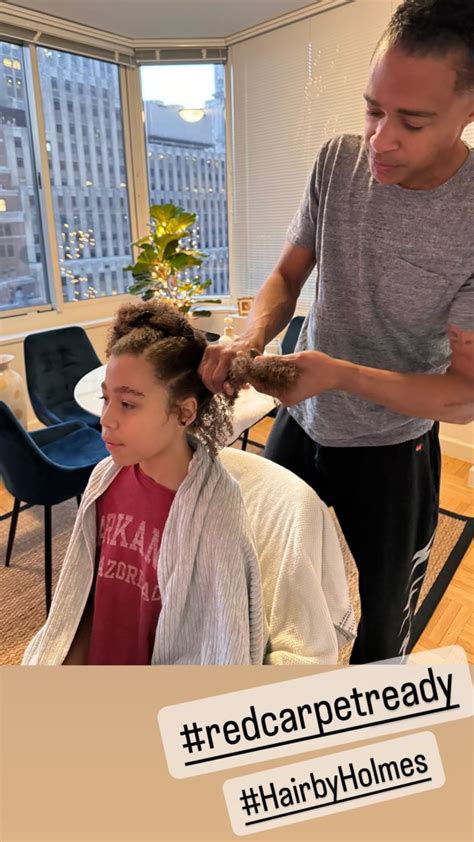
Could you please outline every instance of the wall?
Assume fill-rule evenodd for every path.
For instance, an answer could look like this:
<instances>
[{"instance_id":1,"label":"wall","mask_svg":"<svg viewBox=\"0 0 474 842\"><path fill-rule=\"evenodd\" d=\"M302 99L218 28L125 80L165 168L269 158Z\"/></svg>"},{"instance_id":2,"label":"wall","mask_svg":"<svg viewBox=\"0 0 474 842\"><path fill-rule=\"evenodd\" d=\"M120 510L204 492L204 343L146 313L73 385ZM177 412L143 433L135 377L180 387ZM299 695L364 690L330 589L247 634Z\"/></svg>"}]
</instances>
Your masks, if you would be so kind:
<instances>
[{"instance_id":1,"label":"wall","mask_svg":"<svg viewBox=\"0 0 474 842\"><path fill-rule=\"evenodd\" d=\"M442 452L446 455L452 456L474 464L474 422L467 425L457 425L441 423L440 437Z\"/></svg>"}]
</instances>

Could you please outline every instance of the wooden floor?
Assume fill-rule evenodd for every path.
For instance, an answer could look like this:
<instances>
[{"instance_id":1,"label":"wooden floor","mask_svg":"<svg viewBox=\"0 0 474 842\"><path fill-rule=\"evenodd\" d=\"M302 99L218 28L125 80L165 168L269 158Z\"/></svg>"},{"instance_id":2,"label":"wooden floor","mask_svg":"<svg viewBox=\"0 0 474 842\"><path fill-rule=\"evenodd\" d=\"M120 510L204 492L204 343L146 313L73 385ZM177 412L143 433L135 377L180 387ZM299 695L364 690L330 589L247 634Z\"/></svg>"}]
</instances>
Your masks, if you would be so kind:
<instances>
[{"instance_id":1,"label":"wooden floor","mask_svg":"<svg viewBox=\"0 0 474 842\"><path fill-rule=\"evenodd\" d=\"M474 594L474 546L471 545L434 614L416 646L414 651L459 643L467 653L470 663L474 663L474 616L473 612ZM474 490L468 487L467 481L470 464L451 457L443 457L443 466L441 486L441 507L456 513L474 517ZM271 419L265 419L252 429L251 438L263 444L266 440L272 424ZM12 499L0 482L0 514L10 511L12 506Z\"/></svg>"}]
</instances>

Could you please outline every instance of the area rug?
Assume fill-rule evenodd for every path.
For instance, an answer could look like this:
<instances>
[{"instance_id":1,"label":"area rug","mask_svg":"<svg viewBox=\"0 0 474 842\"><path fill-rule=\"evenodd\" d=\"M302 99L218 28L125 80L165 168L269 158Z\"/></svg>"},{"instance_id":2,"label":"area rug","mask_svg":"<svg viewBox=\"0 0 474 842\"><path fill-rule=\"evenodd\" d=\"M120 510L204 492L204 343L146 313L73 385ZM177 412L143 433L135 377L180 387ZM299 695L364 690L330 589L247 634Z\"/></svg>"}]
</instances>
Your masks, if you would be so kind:
<instances>
[{"instance_id":1,"label":"area rug","mask_svg":"<svg viewBox=\"0 0 474 842\"><path fill-rule=\"evenodd\" d=\"M45 619L43 543L43 508L33 507L21 512L10 567L4 568L4 561L10 520L6 518L0 519L0 664L19 664L26 645ZM440 600L474 535L474 518L468 518L441 510L438 530L421 593L415 618L411 645L416 642ZM53 592L77 511L76 502L72 500L53 508ZM341 542L351 594L357 618L360 614L357 586L357 573L354 561L340 532ZM347 646L341 655L341 662L347 662L351 649Z\"/></svg>"}]
</instances>

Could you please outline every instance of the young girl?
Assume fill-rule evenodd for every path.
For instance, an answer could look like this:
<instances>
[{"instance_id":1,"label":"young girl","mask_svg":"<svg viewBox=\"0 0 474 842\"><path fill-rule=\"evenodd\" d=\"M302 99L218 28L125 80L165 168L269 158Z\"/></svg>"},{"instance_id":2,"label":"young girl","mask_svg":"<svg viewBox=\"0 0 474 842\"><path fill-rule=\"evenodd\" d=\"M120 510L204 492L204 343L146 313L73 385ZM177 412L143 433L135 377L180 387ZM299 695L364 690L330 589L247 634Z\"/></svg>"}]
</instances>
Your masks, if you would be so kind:
<instances>
[{"instance_id":1,"label":"young girl","mask_svg":"<svg viewBox=\"0 0 474 842\"><path fill-rule=\"evenodd\" d=\"M211 395L197 374L207 341L172 305L154 301L124 305L118 310L107 348L108 363L103 388L102 435L111 456L96 466L85 490L47 622L28 645L23 664L262 664L266 639L259 568L250 528L239 487L215 455L231 431L229 401L221 395Z\"/></svg>"}]
</instances>

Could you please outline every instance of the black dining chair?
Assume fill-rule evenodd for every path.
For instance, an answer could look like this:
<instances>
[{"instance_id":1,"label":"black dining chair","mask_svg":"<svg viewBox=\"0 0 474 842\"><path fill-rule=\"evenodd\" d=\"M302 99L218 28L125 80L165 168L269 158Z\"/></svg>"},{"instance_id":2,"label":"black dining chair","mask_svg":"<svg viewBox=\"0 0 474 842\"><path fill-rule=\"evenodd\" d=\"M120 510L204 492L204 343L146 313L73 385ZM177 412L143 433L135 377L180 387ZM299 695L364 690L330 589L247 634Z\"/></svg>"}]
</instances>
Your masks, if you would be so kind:
<instances>
[{"instance_id":1,"label":"black dining chair","mask_svg":"<svg viewBox=\"0 0 474 842\"><path fill-rule=\"evenodd\" d=\"M102 364L93 347L84 329L76 325L33 333L26 336L24 343L25 367L27 384L30 400L38 419L47 426L67 421L81 421L96 430L100 430L100 421L96 416L81 408L74 398L74 389L79 380L86 374Z\"/></svg>"},{"instance_id":2,"label":"black dining chair","mask_svg":"<svg viewBox=\"0 0 474 842\"><path fill-rule=\"evenodd\" d=\"M282 354L285 355L293 353L297 343L302 327L304 320L304 316L296 316L291 319L282 341Z\"/></svg>"},{"instance_id":3,"label":"black dining chair","mask_svg":"<svg viewBox=\"0 0 474 842\"><path fill-rule=\"evenodd\" d=\"M109 455L99 433L81 422L67 422L45 428L28 434L6 404L0 400L0 475L5 486L14 499L5 560L5 566L9 566L14 544L17 523L22 502L28 506L39 505L44 506L44 556L46 612L49 612L51 601L52 573L52 506L74 497L79 501L95 465Z\"/></svg>"}]
</instances>

